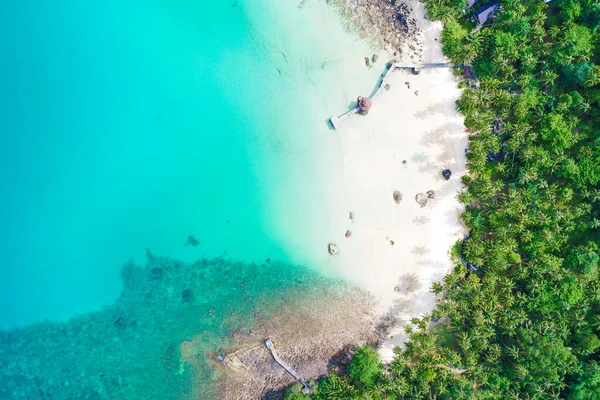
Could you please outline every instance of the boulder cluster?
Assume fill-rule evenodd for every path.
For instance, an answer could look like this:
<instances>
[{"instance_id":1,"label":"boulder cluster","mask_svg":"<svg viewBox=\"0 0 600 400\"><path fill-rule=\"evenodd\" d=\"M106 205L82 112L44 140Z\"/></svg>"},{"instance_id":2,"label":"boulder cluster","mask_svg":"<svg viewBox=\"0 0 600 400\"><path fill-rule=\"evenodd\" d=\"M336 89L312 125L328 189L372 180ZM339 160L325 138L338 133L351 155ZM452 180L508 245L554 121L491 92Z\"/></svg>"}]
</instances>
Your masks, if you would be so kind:
<instances>
[{"instance_id":1,"label":"boulder cluster","mask_svg":"<svg viewBox=\"0 0 600 400\"><path fill-rule=\"evenodd\" d=\"M420 61L422 54L422 37L421 32L414 17L414 9L411 1L389 0L336 0L348 20L359 30L361 38L371 37L381 46L395 56L405 55L412 60Z\"/></svg>"}]
</instances>

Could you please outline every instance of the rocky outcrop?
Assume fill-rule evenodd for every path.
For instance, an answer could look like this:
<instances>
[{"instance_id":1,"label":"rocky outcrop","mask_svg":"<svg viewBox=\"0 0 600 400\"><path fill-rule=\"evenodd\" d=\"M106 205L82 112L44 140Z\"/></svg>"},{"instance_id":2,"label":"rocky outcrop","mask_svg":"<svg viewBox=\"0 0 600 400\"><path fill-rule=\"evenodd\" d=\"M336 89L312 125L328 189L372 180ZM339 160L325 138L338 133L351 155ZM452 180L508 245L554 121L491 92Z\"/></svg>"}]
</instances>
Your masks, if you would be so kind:
<instances>
[{"instance_id":1,"label":"rocky outcrop","mask_svg":"<svg viewBox=\"0 0 600 400\"><path fill-rule=\"evenodd\" d=\"M419 207L424 207L427 205L428 199L428 195L424 193L418 193L415 197L416 202L421 206Z\"/></svg>"},{"instance_id":2,"label":"rocky outcrop","mask_svg":"<svg viewBox=\"0 0 600 400\"><path fill-rule=\"evenodd\" d=\"M263 342L264 338L271 338L280 357L305 379L310 380L323 376L339 369L349 362L354 346L368 344L374 345L381 339L375 329L380 322L379 317L373 311L373 300L371 296L357 289L346 287L341 287L336 290L304 292L302 296L291 297L284 307L260 320L260 330L256 331L257 337L240 336L232 348L222 349L223 361L215 363L215 368L220 368L223 372L218 399L253 400L263 398L281 398L282 389L296 382L294 378L279 365L275 361Z\"/></svg>"},{"instance_id":3,"label":"rocky outcrop","mask_svg":"<svg viewBox=\"0 0 600 400\"><path fill-rule=\"evenodd\" d=\"M333 255L337 254L338 250L337 246L335 244L331 243L328 246L328 250L329 254Z\"/></svg>"},{"instance_id":4,"label":"rocky outcrop","mask_svg":"<svg viewBox=\"0 0 600 400\"><path fill-rule=\"evenodd\" d=\"M401 192L397 190L396 189L393 193L393 197L396 204L400 204L400 203L402 200L403 196Z\"/></svg>"},{"instance_id":5,"label":"rocky outcrop","mask_svg":"<svg viewBox=\"0 0 600 400\"><path fill-rule=\"evenodd\" d=\"M372 38L377 45L386 50L395 57L401 55L415 61L420 61L422 56L422 35L414 16L414 1L386 0L331 0L331 4L337 6L345 20L349 21L351 26L359 32L359 38ZM376 58L371 60L375 62Z\"/></svg>"}]
</instances>

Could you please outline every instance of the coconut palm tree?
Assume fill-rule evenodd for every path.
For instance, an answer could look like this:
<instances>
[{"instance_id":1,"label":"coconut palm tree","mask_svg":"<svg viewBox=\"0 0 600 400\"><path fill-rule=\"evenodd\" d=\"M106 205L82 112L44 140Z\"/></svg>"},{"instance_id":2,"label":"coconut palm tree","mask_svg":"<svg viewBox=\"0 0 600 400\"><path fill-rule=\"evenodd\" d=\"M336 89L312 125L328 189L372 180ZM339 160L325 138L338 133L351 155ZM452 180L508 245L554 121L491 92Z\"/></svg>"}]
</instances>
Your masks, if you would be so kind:
<instances>
[{"instance_id":1,"label":"coconut palm tree","mask_svg":"<svg viewBox=\"0 0 600 400\"><path fill-rule=\"evenodd\" d=\"M555 82L559 75L554 71L550 70L547 70L542 72L539 78L541 82L548 86L553 86Z\"/></svg>"},{"instance_id":2,"label":"coconut palm tree","mask_svg":"<svg viewBox=\"0 0 600 400\"><path fill-rule=\"evenodd\" d=\"M600 83L600 67L598 66L594 66L594 68L585 81L584 84L587 87L591 87L596 85Z\"/></svg>"}]
</instances>

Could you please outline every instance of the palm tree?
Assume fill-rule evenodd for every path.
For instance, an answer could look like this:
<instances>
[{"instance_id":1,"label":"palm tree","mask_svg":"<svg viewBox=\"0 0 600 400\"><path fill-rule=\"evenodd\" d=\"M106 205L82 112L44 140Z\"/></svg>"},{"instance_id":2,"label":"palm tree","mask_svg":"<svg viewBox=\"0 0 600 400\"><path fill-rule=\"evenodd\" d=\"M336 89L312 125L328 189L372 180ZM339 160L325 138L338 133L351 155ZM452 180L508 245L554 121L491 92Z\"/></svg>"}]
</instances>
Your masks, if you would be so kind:
<instances>
[{"instance_id":1,"label":"palm tree","mask_svg":"<svg viewBox=\"0 0 600 400\"><path fill-rule=\"evenodd\" d=\"M540 80L542 82L548 86L553 86L555 82L559 75L554 71L550 70L546 70L541 73Z\"/></svg>"},{"instance_id":2,"label":"palm tree","mask_svg":"<svg viewBox=\"0 0 600 400\"><path fill-rule=\"evenodd\" d=\"M600 68L599 66L595 66L591 73L589 75L584 84L587 87L591 87L596 85L600 83Z\"/></svg>"},{"instance_id":3,"label":"palm tree","mask_svg":"<svg viewBox=\"0 0 600 400\"><path fill-rule=\"evenodd\" d=\"M483 41L483 35L479 32L481 31L474 31L466 38L466 42L472 44L477 53L481 52Z\"/></svg>"},{"instance_id":4,"label":"palm tree","mask_svg":"<svg viewBox=\"0 0 600 400\"><path fill-rule=\"evenodd\" d=\"M540 20L536 20L533 25L529 36L531 38L532 42L536 44L536 50L540 47L539 45L544 43L545 38L546 36L546 32L543 27L543 19L541 23L540 24ZM536 53L540 53L537 50Z\"/></svg>"},{"instance_id":5,"label":"palm tree","mask_svg":"<svg viewBox=\"0 0 600 400\"><path fill-rule=\"evenodd\" d=\"M464 64L469 64L476 58L478 54L478 50L476 48L473 44L466 44L468 45L464 45L458 52L460 54L456 56L462 60Z\"/></svg>"},{"instance_id":6,"label":"palm tree","mask_svg":"<svg viewBox=\"0 0 600 400\"><path fill-rule=\"evenodd\" d=\"M465 190L458 193L457 198L458 199L460 203L465 205L470 203L474 200L474 196L467 190Z\"/></svg>"},{"instance_id":7,"label":"palm tree","mask_svg":"<svg viewBox=\"0 0 600 400\"><path fill-rule=\"evenodd\" d=\"M552 40L554 42L563 31L563 29L561 25L553 25L547 30L548 34Z\"/></svg>"},{"instance_id":8,"label":"palm tree","mask_svg":"<svg viewBox=\"0 0 600 400\"><path fill-rule=\"evenodd\" d=\"M474 104L477 109L481 109L485 107L489 106L490 99L489 92L480 88L481 89L474 90L473 93L475 95L473 100Z\"/></svg>"},{"instance_id":9,"label":"palm tree","mask_svg":"<svg viewBox=\"0 0 600 400\"><path fill-rule=\"evenodd\" d=\"M443 285L439 282L434 282L432 285L431 292L435 294L436 296L442 293L443 289Z\"/></svg>"},{"instance_id":10,"label":"palm tree","mask_svg":"<svg viewBox=\"0 0 600 400\"><path fill-rule=\"evenodd\" d=\"M591 106L589 102L583 101L579 107L580 107L582 111L582 113L586 113L589 110Z\"/></svg>"},{"instance_id":11,"label":"palm tree","mask_svg":"<svg viewBox=\"0 0 600 400\"><path fill-rule=\"evenodd\" d=\"M521 57L521 61L524 67L529 67L531 72L537 64L538 60L531 52L528 52Z\"/></svg>"},{"instance_id":12,"label":"palm tree","mask_svg":"<svg viewBox=\"0 0 600 400\"><path fill-rule=\"evenodd\" d=\"M573 64L575 60L575 57L571 54L563 54L562 57L562 64L567 65Z\"/></svg>"},{"instance_id":13,"label":"palm tree","mask_svg":"<svg viewBox=\"0 0 600 400\"><path fill-rule=\"evenodd\" d=\"M538 172L536 168L532 167L526 167L528 168L521 169L520 174L519 182L523 184L530 183L528 182L533 182L537 177L538 176Z\"/></svg>"},{"instance_id":14,"label":"palm tree","mask_svg":"<svg viewBox=\"0 0 600 400\"><path fill-rule=\"evenodd\" d=\"M470 89L466 89L458 100L456 101L457 109L461 114L465 115L470 115L474 113L477 107L475 103L475 96L474 91Z\"/></svg>"},{"instance_id":15,"label":"palm tree","mask_svg":"<svg viewBox=\"0 0 600 400\"><path fill-rule=\"evenodd\" d=\"M590 58L590 55L588 54L581 54L577 56L576 55L575 60L579 63L585 63L589 62Z\"/></svg>"}]
</instances>

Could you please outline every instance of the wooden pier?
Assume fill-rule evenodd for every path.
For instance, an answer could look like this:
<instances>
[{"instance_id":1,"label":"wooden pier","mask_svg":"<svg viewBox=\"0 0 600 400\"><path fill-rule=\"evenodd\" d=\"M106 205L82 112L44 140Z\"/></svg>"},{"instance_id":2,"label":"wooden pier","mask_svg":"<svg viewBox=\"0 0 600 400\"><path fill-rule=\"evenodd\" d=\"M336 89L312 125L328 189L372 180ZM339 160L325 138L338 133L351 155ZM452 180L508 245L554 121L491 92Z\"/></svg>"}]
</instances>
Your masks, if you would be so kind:
<instances>
[{"instance_id":1,"label":"wooden pier","mask_svg":"<svg viewBox=\"0 0 600 400\"><path fill-rule=\"evenodd\" d=\"M290 366L280 359L275 349L271 340L267 338L264 343L271 353L275 361L282 367L291 375L296 379L301 382L304 387L303 392L308 394L310 391L310 387L307 381L305 380L293 369Z\"/></svg>"},{"instance_id":2,"label":"wooden pier","mask_svg":"<svg viewBox=\"0 0 600 400\"><path fill-rule=\"evenodd\" d=\"M387 80L390 74L396 70L403 70L407 69L413 71L413 73L418 74L421 69L465 67L465 64L445 63L427 63L418 65L414 65L397 63L390 63L383 75L375 92L375 93L370 96L371 100L375 100L387 83ZM352 115L360 111L360 107L357 105L356 107L338 116L331 117L330 121L334 129L338 129L341 123Z\"/></svg>"}]
</instances>

